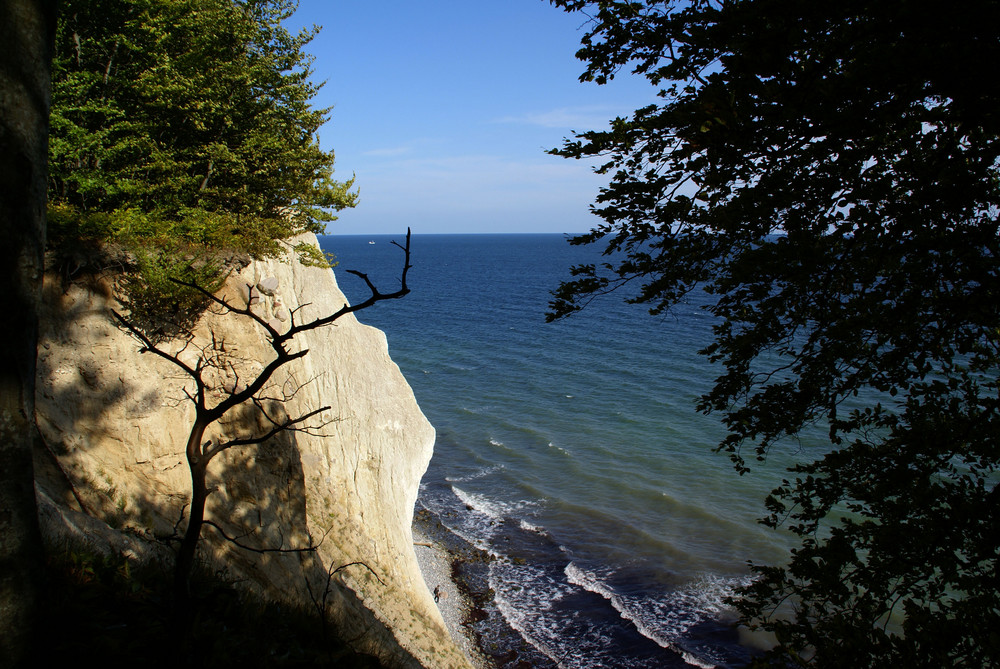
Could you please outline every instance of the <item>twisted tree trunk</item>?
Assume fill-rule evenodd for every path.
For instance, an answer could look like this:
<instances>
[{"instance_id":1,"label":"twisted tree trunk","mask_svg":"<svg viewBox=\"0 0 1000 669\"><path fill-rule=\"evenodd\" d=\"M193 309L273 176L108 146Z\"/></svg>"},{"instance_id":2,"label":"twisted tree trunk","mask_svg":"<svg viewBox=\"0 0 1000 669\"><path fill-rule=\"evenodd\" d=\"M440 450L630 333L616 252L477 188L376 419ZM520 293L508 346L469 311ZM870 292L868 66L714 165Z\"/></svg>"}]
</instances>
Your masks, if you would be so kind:
<instances>
[{"instance_id":1,"label":"twisted tree trunk","mask_svg":"<svg viewBox=\"0 0 1000 669\"><path fill-rule=\"evenodd\" d=\"M201 443L205 430L209 423L199 415L193 424L186 447L187 458L192 481L191 501L188 524L180 546L175 566L174 579L174 598L179 607L183 608L190 596L190 576L194 563L196 551L204 521L204 514L208 493L206 482L206 475L209 459L203 453Z\"/></svg>"}]
</instances>

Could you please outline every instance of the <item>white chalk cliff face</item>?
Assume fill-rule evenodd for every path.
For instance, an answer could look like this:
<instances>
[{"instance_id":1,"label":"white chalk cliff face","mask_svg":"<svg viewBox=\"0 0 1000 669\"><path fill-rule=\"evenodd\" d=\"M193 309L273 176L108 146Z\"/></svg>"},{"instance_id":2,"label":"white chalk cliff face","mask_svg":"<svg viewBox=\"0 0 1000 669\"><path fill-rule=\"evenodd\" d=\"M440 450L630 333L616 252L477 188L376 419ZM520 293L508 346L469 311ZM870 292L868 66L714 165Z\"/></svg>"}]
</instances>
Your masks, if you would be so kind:
<instances>
[{"instance_id":1,"label":"white chalk cliff face","mask_svg":"<svg viewBox=\"0 0 1000 669\"><path fill-rule=\"evenodd\" d=\"M467 667L467 660L452 642L417 566L410 527L419 483L431 456L435 435L397 366L390 359L384 334L346 315L331 326L303 334L297 345L310 352L279 371L263 396L280 399L288 416L298 416L328 404L331 408L311 423L319 429L280 435L261 445L229 449L209 465L211 493L205 516L243 542L261 548L319 546L316 552L259 554L237 548L209 526L202 533L201 558L255 584L266 594L310 605L327 595L329 619L346 639L357 638L356 649L376 655L390 666ZM39 449L37 478L44 525L51 542L86 536L144 559L164 552L148 537L170 535L188 500L191 486L184 451L194 411L186 395L194 386L168 362L149 353L140 354L137 342L112 323L111 309L116 307L105 280L65 284L56 276L47 281L39 345L36 416L45 447ZM254 262L228 281L218 295L241 306L247 303L246 284L263 287L254 312L286 328L292 311L297 323L332 313L345 303L332 272L291 261ZM274 357L261 329L247 318L229 313L206 313L184 353L193 362L201 349L224 352L232 367L213 381L212 392L223 394ZM205 435L218 440L267 430L261 413L249 408L229 414ZM128 532L108 533L107 526Z\"/></svg>"}]
</instances>

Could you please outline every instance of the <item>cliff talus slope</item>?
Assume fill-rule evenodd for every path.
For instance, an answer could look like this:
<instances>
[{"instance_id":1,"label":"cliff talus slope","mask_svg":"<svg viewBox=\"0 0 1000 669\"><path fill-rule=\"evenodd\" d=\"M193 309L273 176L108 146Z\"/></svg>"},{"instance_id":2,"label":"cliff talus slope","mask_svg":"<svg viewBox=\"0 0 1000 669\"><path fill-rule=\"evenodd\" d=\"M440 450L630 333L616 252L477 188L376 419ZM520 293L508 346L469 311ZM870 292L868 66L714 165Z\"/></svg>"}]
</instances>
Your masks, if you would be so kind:
<instances>
[{"instance_id":1,"label":"cliff talus slope","mask_svg":"<svg viewBox=\"0 0 1000 669\"><path fill-rule=\"evenodd\" d=\"M271 596L309 605L326 599L328 619L360 650L374 654L391 666L466 667L468 662L452 642L416 564L410 527L419 482L431 455L435 431L419 410L409 386L388 354L385 335L347 315L331 326L304 334L296 344L310 353L281 369L262 394L269 411L295 417L329 404L331 408L309 423L318 429L284 433L260 445L229 449L212 461L207 517L240 542L259 548L319 546L317 551L288 553L246 551L223 539L215 528L204 528L200 557ZM49 541L90 536L93 542L115 543L141 558L165 553L151 537L172 535L189 497L191 487L184 450L194 411L186 395L195 388L172 364L151 354L140 354L136 340L114 325L109 311L116 306L104 279L70 283L49 276L39 344L37 406L38 424L44 443L37 479ZM265 261L252 263L229 279L218 295L242 307L250 300L247 286L261 286L252 309L279 327L287 327L291 313L298 323L333 312L346 302L331 271L289 262ZM220 396L245 381L274 357L261 329L248 319L218 309L207 312L196 326L194 340L169 344L190 364L208 353L226 361L212 378L210 391ZM249 406L229 414L205 435L218 441L267 430L265 414ZM82 518L80 511L97 518L101 524Z\"/></svg>"}]
</instances>

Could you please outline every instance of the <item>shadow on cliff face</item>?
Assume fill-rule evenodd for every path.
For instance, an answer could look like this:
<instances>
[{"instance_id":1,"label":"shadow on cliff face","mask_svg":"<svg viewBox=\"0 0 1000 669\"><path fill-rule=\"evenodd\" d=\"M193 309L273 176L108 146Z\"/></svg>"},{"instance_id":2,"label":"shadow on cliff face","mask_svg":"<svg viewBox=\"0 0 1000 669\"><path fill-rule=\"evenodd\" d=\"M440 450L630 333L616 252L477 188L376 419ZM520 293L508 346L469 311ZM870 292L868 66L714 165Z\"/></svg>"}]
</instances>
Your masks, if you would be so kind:
<instances>
[{"instance_id":1,"label":"shadow on cliff face","mask_svg":"<svg viewBox=\"0 0 1000 669\"><path fill-rule=\"evenodd\" d=\"M419 663L407 652L391 641L394 635L336 575L330 576L341 565L324 563L320 550L327 533L326 528L309 528L306 510L305 483L299 446L294 432L284 432L259 445L230 449L216 457L209 469L210 487L216 490L209 498L205 516L213 523L202 530L198 567L191 583L196 619L218 606L218 597L233 598L232 590L222 584L288 605L308 613L309 632L345 643L361 653L378 656L391 667L420 667ZM247 404L234 411L226 426L229 431L246 431L260 426L260 412ZM136 500L138 508L156 507L156 499L144 498ZM272 405L268 413L275 416L280 412Z\"/></svg>"},{"instance_id":2,"label":"shadow on cliff face","mask_svg":"<svg viewBox=\"0 0 1000 669\"><path fill-rule=\"evenodd\" d=\"M218 573L248 579L253 584L267 584L264 594L310 608L315 615L315 622L326 633L333 633L363 652L376 654L398 667L420 667L419 663L400 647L385 643L394 636L344 583L337 570L345 564L324 563L323 542L336 540L329 533L333 527L309 526L306 508L305 478L296 432L284 432L259 445L226 451L213 461L210 484L225 494L210 495L207 513L234 542L223 537L216 527L205 527L202 537L223 553L223 558L211 561ZM260 414L253 406L242 406L227 428L259 424ZM279 407L271 406L267 412L273 416L280 413Z\"/></svg>"},{"instance_id":3,"label":"shadow on cliff face","mask_svg":"<svg viewBox=\"0 0 1000 669\"><path fill-rule=\"evenodd\" d=\"M121 486L114 466L82 462L80 457L94 450L93 445L102 440L117 440L120 429L109 417L131 403L126 411L138 418L156 411L163 400L159 386L141 388L119 371L126 362L109 353L108 344L117 332L111 321L109 304L114 282L109 273L94 271L80 275L73 283L51 273L45 276L40 314L36 386L36 422L38 429L34 458L36 481L52 498L76 511L83 511L116 527L141 517L147 525L150 521L150 510L126 512L130 497Z\"/></svg>"},{"instance_id":4,"label":"shadow on cliff face","mask_svg":"<svg viewBox=\"0 0 1000 669\"><path fill-rule=\"evenodd\" d=\"M41 438L36 449L36 479L41 490L69 513L78 512L104 522L109 534L117 532L154 546L174 548L185 523L190 486L170 488L146 483L144 468L155 466L143 451L142 435L125 435L111 417L126 414L139 424L167 403L183 404L184 397L168 398L158 384L144 390L118 372L140 353L135 342L127 349L104 346L104 341L119 335L109 316L110 284L100 277L92 277L88 285L47 282L38 364L38 413ZM325 634L327 630L364 652L377 654L395 666L420 666L393 639L393 635L333 573L339 565L324 564L316 547L325 538L309 534L327 530L308 527L304 473L295 432L284 432L259 445L233 448L218 455L209 467L210 484L216 491L209 496L206 517L219 527L205 527L201 535L199 571L191 587L204 589L201 606L223 591L249 591L312 612L314 622ZM220 427L231 434L261 429L260 411L248 404L229 414ZM155 465L173 469L172 477L184 479L188 474L181 440L171 461ZM92 542L82 550L106 551L117 542ZM112 444L117 453L101 454L94 444L101 439L105 450ZM98 343L80 351L81 340ZM73 539L65 534L60 539L68 546ZM191 425L174 426L183 434Z\"/></svg>"}]
</instances>

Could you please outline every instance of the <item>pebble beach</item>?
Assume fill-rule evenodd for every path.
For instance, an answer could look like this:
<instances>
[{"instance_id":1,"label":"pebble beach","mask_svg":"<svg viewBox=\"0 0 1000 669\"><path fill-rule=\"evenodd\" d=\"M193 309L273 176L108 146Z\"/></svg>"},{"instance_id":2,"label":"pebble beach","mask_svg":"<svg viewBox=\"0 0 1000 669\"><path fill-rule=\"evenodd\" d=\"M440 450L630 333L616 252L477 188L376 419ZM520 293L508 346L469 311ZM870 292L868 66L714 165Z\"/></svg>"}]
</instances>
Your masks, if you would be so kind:
<instances>
[{"instance_id":1,"label":"pebble beach","mask_svg":"<svg viewBox=\"0 0 1000 669\"><path fill-rule=\"evenodd\" d=\"M463 625L472 609L472 602L460 590L451 577L453 556L441 545L414 526L413 531L414 549L423 576L429 590L435 592L437 604L447 627L454 641L463 651L476 669L489 669L492 665L484 658L467 627Z\"/></svg>"}]
</instances>

